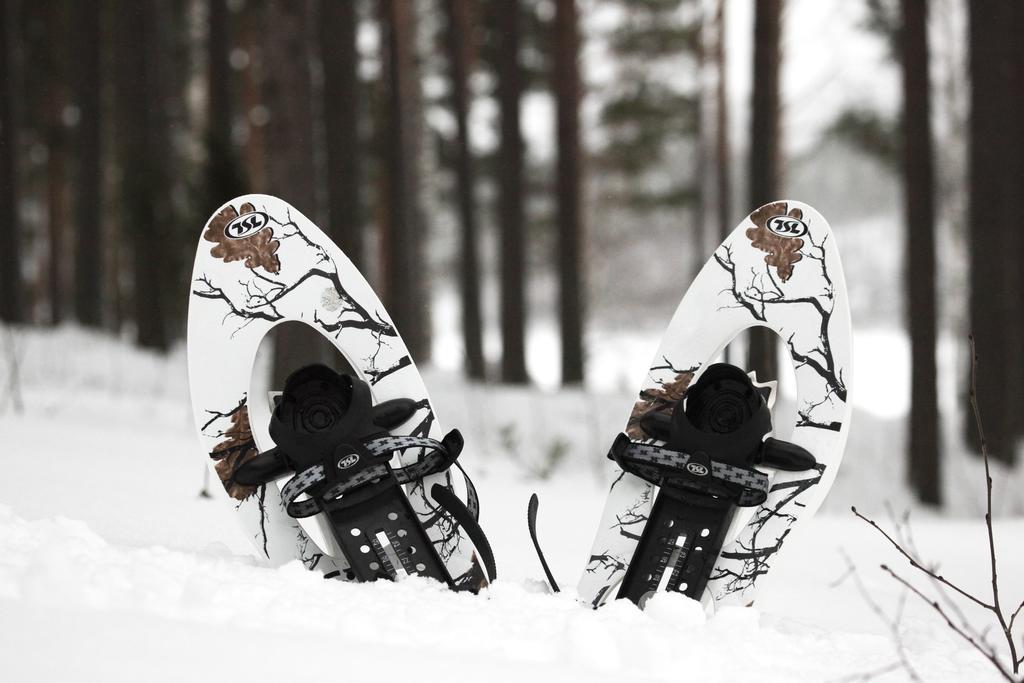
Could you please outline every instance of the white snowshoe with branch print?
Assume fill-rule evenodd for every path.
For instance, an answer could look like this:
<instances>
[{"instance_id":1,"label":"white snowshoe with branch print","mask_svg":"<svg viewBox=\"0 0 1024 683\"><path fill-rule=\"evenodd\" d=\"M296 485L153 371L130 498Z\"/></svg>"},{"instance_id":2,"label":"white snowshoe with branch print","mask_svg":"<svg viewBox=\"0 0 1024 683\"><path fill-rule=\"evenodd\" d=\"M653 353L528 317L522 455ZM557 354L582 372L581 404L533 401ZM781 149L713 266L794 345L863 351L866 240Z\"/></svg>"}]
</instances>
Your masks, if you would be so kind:
<instances>
[{"instance_id":1,"label":"white snowshoe with branch print","mask_svg":"<svg viewBox=\"0 0 1024 683\"><path fill-rule=\"evenodd\" d=\"M625 597L641 605L658 590L676 591L702 601L708 609L725 604L751 604L759 578L766 574L796 523L813 515L833 483L842 458L850 421L851 323L843 273L831 228L815 209L798 201L777 201L754 210L718 248L691 285L672 318L623 432L615 441L608 456L618 464L588 562L578 587L579 601L595 608L614 597ZM797 415L787 442L774 438L771 389L754 381L743 369L713 361L739 332L760 325L777 332L789 353L796 382Z\"/></svg>"},{"instance_id":2,"label":"white snowshoe with branch print","mask_svg":"<svg viewBox=\"0 0 1024 683\"><path fill-rule=\"evenodd\" d=\"M188 320L188 366L194 417L201 445L256 552L273 566L296 560L328 576L366 581L414 574L435 577L456 589L478 591L493 577L493 558L477 523L478 503L469 478L451 476L463 442L455 431L444 437L419 373L388 314L365 279L338 247L316 226L286 202L268 195L246 195L229 201L210 217L199 240L192 281ZM342 376L321 365L294 372L276 405L252 392L253 364L262 339L274 326L289 321L301 321L328 339L354 369L355 377Z\"/></svg>"}]
</instances>

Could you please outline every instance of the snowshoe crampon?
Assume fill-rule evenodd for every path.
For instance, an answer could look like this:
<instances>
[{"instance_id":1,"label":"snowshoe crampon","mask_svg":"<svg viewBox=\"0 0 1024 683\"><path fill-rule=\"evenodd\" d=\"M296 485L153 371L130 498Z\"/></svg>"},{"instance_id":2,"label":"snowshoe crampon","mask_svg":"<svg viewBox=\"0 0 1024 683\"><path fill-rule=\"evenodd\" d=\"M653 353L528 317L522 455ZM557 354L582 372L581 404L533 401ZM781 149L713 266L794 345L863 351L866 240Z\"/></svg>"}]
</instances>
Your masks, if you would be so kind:
<instances>
[{"instance_id":1,"label":"snowshoe crampon","mask_svg":"<svg viewBox=\"0 0 1024 683\"><path fill-rule=\"evenodd\" d=\"M758 208L718 247L686 293L670 323L625 428L608 455L618 465L586 569L577 589L580 601L595 608L616 596L642 604L658 590L676 591L701 601L709 608L724 604L751 604L758 579L766 574L796 523L814 514L833 482L843 454L849 424L850 322L845 283L832 232L825 219L807 204L781 200ZM796 418L786 442L775 438L769 390L756 384L741 368L711 362L739 332L756 325L776 331L792 362L796 388Z\"/></svg>"},{"instance_id":2,"label":"snowshoe crampon","mask_svg":"<svg viewBox=\"0 0 1024 683\"><path fill-rule=\"evenodd\" d=\"M493 563L477 522L480 507L471 481L455 472L461 444L456 432L445 437L414 362L381 302L355 266L319 228L286 202L268 195L245 195L227 203L209 218L200 237L193 273L188 320L188 366L194 417L202 447L255 551L273 566L299 559L309 568L329 576L362 580L413 573L431 576L461 590L480 590L493 574ZM301 322L324 336L344 357L353 370L353 377L341 377L322 367L297 371L288 383L283 401L274 407L251 387L255 357L261 341L274 326L291 321Z\"/></svg>"}]
</instances>

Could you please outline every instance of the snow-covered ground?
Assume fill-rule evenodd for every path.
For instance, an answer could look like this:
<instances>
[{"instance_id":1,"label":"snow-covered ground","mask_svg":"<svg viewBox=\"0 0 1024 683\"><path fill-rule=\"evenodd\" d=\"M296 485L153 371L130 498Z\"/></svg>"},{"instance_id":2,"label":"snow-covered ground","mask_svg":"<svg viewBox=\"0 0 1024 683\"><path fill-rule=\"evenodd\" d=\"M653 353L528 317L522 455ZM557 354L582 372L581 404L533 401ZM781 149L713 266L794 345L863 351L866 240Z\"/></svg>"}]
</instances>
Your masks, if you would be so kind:
<instances>
[{"instance_id":1,"label":"snow-covered ground","mask_svg":"<svg viewBox=\"0 0 1024 683\"><path fill-rule=\"evenodd\" d=\"M500 579L485 596L455 595L425 581L352 585L323 580L296 565L270 570L256 561L223 500L199 498L204 466L191 427L181 352L163 359L109 339L66 328L55 333L18 332L24 413L12 413L6 362L0 360L0 463L0 680L114 681L277 680L308 675L352 680L565 680L840 681L887 669L877 680L904 680L893 634L858 587L858 577L874 602L893 614L902 590L877 568L883 561L914 577L879 536L847 512L852 503L884 520L887 500L900 512L909 504L901 482L899 423L889 416L858 412L846 462L824 512L791 535L754 607L730 609L706 619L693 602L677 596L658 596L643 613L624 601L594 612L575 605L570 592L584 564L605 491L603 452L631 402L627 392L559 393L466 385L444 372L429 373L441 419L466 431L469 447L464 457L482 495L482 520L497 554ZM955 506L965 517L947 517L916 511L910 525L920 553L972 590L983 592L988 581L984 526L976 509L982 478L973 462L950 456L951 491L965 491ZM917 674L925 681L996 680L987 663L960 640L924 605L910 598L898 626L899 640ZM996 520L1005 601L1015 606L1024 595L1024 519L1006 515ZM541 495L540 535L564 594L547 595L526 529L525 504L532 490ZM9 338L0 334L0 357L6 358ZM985 616L968 610L966 618L981 626ZM858 567L850 576L847 557Z\"/></svg>"}]
</instances>

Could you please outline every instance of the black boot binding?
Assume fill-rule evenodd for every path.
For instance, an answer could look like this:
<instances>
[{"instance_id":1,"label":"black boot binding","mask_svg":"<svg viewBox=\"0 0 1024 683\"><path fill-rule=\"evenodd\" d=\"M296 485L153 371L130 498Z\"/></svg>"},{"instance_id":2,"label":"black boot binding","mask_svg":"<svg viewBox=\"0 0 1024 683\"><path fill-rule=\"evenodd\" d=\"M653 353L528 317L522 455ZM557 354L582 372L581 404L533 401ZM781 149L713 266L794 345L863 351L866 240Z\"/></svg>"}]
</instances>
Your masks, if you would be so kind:
<instances>
[{"instance_id":1,"label":"black boot binding","mask_svg":"<svg viewBox=\"0 0 1024 683\"><path fill-rule=\"evenodd\" d=\"M300 519L324 512L335 540L351 567L352 577L361 582L412 575L427 576L457 588L401 487L445 471L456 462L464 444L460 433L454 429L440 441L424 437L390 435L390 431L408 420L418 408L412 399L395 399L373 406L369 386L359 379L338 374L324 365L312 365L292 373L272 415L269 432L277 447L256 456L235 470L234 481L249 486L269 483L290 473L296 473L280 490L288 515ZM496 574L493 555L476 518L475 492L470 488L471 510L448 488L436 484L431 488L432 499L466 531L482 558L490 581ZM388 463L395 452L411 448L422 448L425 454L415 464L395 469Z\"/></svg>"},{"instance_id":2,"label":"black boot binding","mask_svg":"<svg viewBox=\"0 0 1024 683\"><path fill-rule=\"evenodd\" d=\"M737 507L753 507L765 502L769 489L769 477L753 467L759 465L789 471L802 471L815 467L815 457L797 445L765 436L772 430L771 414L764 397L744 371L726 363L710 365L670 412L651 412L640 419L641 428L651 437L666 442L664 446L632 441L623 433L617 437L608 456L624 470L660 487L643 533L617 595L641 605L658 589L680 592L700 601Z\"/></svg>"}]
</instances>

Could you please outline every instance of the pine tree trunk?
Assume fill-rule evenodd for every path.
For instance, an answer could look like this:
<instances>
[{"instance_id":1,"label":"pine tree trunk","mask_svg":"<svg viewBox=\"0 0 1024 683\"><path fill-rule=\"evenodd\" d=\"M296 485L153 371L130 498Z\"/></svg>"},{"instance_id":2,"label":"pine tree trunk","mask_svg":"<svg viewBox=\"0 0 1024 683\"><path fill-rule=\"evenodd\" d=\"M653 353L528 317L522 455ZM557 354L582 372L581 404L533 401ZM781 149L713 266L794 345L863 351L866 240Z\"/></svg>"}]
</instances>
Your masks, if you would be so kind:
<instances>
[{"instance_id":1,"label":"pine tree trunk","mask_svg":"<svg viewBox=\"0 0 1024 683\"><path fill-rule=\"evenodd\" d=\"M903 0L902 66L903 84L903 169L905 189L905 218L907 233L905 275L908 295L907 306L911 352L911 395L908 460L910 485L922 503L941 506L941 457L938 423L936 344L937 313L936 309L934 180L930 110L929 53L927 30L927 4L922 0Z\"/></svg>"},{"instance_id":2,"label":"pine tree trunk","mask_svg":"<svg viewBox=\"0 0 1024 683\"><path fill-rule=\"evenodd\" d=\"M320 0L319 44L324 74L323 92L326 140L328 225L327 232L358 268L364 265L364 233L361 197L361 180L362 176L359 126L362 102L358 71L357 31L359 26L356 1L338 2L334 0Z\"/></svg>"},{"instance_id":3,"label":"pine tree trunk","mask_svg":"<svg viewBox=\"0 0 1024 683\"><path fill-rule=\"evenodd\" d=\"M237 100L231 86L233 80L231 76L230 55L232 44L229 28L230 15L226 0L210 0L209 5L207 48L207 107L208 119L206 132L207 164L205 172L205 187L206 203L201 212L204 216L213 212L224 202L245 192L246 184L243 179L240 162L232 141L232 127L233 105Z\"/></svg>"},{"instance_id":4,"label":"pine tree trunk","mask_svg":"<svg viewBox=\"0 0 1024 683\"><path fill-rule=\"evenodd\" d=\"M154 0L120 1L115 12L119 24L116 66L119 125L117 130L121 176L122 224L132 247L133 309L138 345L149 348L166 349L168 344L162 271L167 257L166 244L165 192L167 179L164 174L167 146L162 139L166 133L161 107L153 105L160 102L161 86L158 60L161 38Z\"/></svg>"},{"instance_id":5,"label":"pine tree trunk","mask_svg":"<svg viewBox=\"0 0 1024 683\"><path fill-rule=\"evenodd\" d=\"M231 105L232 99L229 56L231 45L229 33L229 12L226 0L208 0L207 71L208 135L218 141L230 143L231 129Z\"/></svg>"},{"instance_id":6,"label":"pine tree trunk","mask_svg":"<svg viewBox=\"0 0 1024 683\"><path fill-rule=\"evenodd\" d=\"M76 319L84 326L98 328L102 325L104 272L103 265L103 242L101 228L101 215L103 200L100 103L101 87L100 48L102 42L99 8L88 3L76 3L74 7L75 17L75 48L77 105L80 113L77 136L76 226L77 236L75 247L75 288L74 295Z\"/></svg>"},{"instance_id":7,"label":"pine tree trunk","mask_svg":"<svg viewBox=\"0 0 1024 683\"><path fill-rule=\"evenodd\" d=\"M554 63L554 86L557 114L557 175L558 259L560 328L562 344L562 384L582 384L584 377L583 322L584 301L582 278L582 265L584 242L581 202L581 163L579 109L581 90L578 62L580 45L576 0L556 0L555 12L553 57Z\"/></svg>"},{"instance_id":8,"label":"pine tree trunk","mask_svg":"<svg viewBox=\"0 0 1024 683\"><path fill-rule=\"evenodd\" d=\"M1019 315L1018 306L1020 287L1016 257L1020 252L1019 217L1014 215L1014 196L1019 188L1019 181L1015 175L1014 148L1011 135L1021 124L1013 119L1012 104L1020 95L1012 89L1012 66L1015 59L1014 47L1019 37L1012 34L1014 0L995 0L984 3L969 3L969 59L970 81L969 205L970 247L969 269L970 297L970 326L975 338L978 355L977 396L980 411L985 421L988 446L993 457L1012 463L1014 438L1020 405L1020 339L1014 318ZM966 421L967 443L975 448L979 446L972 419Z\"/></svg>"},{"instance_id":9,"label":"pine tree trunk","mask_svg":"<svg viewBox=\"0 0 1024 683\"><path fill-rule=\"evenodd\" d=\"M47 84L45 101L46 189L48 253L47 274L50 321L54 325L62 322L65 314L65 236L68 231L68 189L67 168L68 156L67 133L64 122L64 110L67 105L67 91L65 50L69 37L64 7L57 3L52 3L46 7L46 70Z\"/></svg>"},{"instance_id":10,"label":"pine tree trunk","mask_svg":"<svg viewBox=\"0 0 1024 683\"><path fill-rule=\"evenodd\" d=\"M482 343L482 323L480 289L478 232L473 155L469 138L468 115L471 101L468 89L468 79L475 61L474 25L470 0L445 0L445 8L448 23L447 40L453 113L456 123L456 155L455 164L459 221L461 227L460 262L460 288L462 308L462 323L467 375L473 379L485 379L485 362Z\"/></svg>"},{"instance_id":11,"label":"pine tree trunk","mask_svg":"<svg viewBox=\"0 0 1024 683\"><path fill-rule=\"evenodd\" d=\"M13 74L14 9L12 0L0 0L0 321L19 324L24 318L23 288L20 271L20 239L17 209L18 203L17 172L17 138L14 125L16 96Z\"/></svg>"},{"instance_id":12,"label":"pine tree trunk","mask_svg":"<svg viewBox=\"0 0 1024 683\"><path fill-rule=\"evenodd\" d=\"M734 229L731 214L732 189L731 174L731 149L729 131L729 113L727 87L727 78L725 54L725 10L726 0L718 0L715 15L715 40L713 57L716 75L716 123L715 127L716 185L716 214L718 235L722 240Z\"/></svg>"},{"instance_id":13,"label":"pine tree trunk","mask_svg":"<svg viewBox=\"0 0 1024 683\"><path fill-rule=\"evenodd\" d=\"M1015 227L1024 213L1024 95L1024 42L1020 37L1024 31L1024 3L1013 1L1011 9L1012 14L1008 25L1011 72L1006 90L1008 102L1005 111L1008 142L1006 151L1009 157L1010 171L1004 179L1006 196L1010 198L1007 215L1008 230L1017 242L1009 247L1013 251L1009 258L1010 277L1014 279L1007 284L1017 292L1024 290L1024 276L1019 269L1019 256L1024 255L1024 238ZM1019 410L1024 403L1024 299L1019 295L1010 297L1015 307L1014 312L1006 322L1013 326L1006 344L1012 354L1009 404L1015 408L1009 411L1007 428L1013 430L1008 433L1017 448L1024 437L1024 410Z\"/></svg>"},{"instance_id":14,"label":"pine tree trunk","mask_svg":"<svg viewBox=\"0 0 1024 683\"><path fill-rule=\"evenodd\" d=\"M693 265L692 277L695 277L712 247L709 232L707 228L710 201L712 174L707 172L711 164L709 149L709 103L707 82L708 68L708 53L706 44L707 20L706 8L699 6L700 18L696 23L692 40L692 52L695 62L694 70L696 75L695 103L696 111L693 134L695 175L694 184L696 195L693 205L693 244L691 261Z\"/></svg>"},{"instance_id":15,"label":"pine tree trunk","mask_svg":"<svg viewBox=\"0 0 1024 683\"><path fill-rule=\"evenodd\" d=\"M380 0L383 59L382 77L386 80L386 127L381 131L384 155L386 201L382 202L386 213L382 242L384 301L413 357L421 362L429 357L430 337L425 255L426 227L420 203L419 163L421 159L422 113L419 71L416 54L417 21L414 5L403 0Z\"/></svg>"},{"instance_id":16,"label":"pine tree trunk","mask_svg":"<svg viewBox=\"0 0 1024 683\"><path fill-rule=\"evenodd\" d=\"M268 137L273 143L273 153L268 156L267 174L271 192L279 194L306 215L315 215L315 186L312 95L309 52L309 1L269 0L266 4L266 29L263 34L265 78L263 85L263 100L270 109Z\"/></svg>"},{"instance_id":17,"label":"pine tree trunk","mask_svg":"<svg viewBox=\"0 0 1024 683\"><path fill-rule=\"evenodd\" d=\"M239 12L238 22L239 42L248 55L249 59L240 76L240 104L247 130L246 140L242 153L244 175L252 192L267 193L266 129L265 122L258 117L256 113L262 111L262 94L265 71L263 51L263 32L265 13L262 7L253 3L246 3Z\"/></svg>"},{"instance_id":18,"label":"pine tree trunk","mask_svg":"<svg viewBox=\"0 0 1024 683\"><path fill-rule=\"evenodd\" d=\"M725 40L726 31L725 0L717 0L714 19L715 35L712 59L714 63L715 79L715 158L716 230L719 241L725 239L733 229L732 207L731 146L730 141ZM729 363L735 362L735 351L728 345L723 352L723 361Z\"/></svg>"},{"instance_id":19,"label":"pine tree trunk","mask_svg":"<svg viewBox=\"0 0 1024 683\"><path fill-rule=\"evenodd\" d=\"M525 198L523 182L524 147L520 122L520 104L523 77L519 57L521 27L519 0L504 0L497 4L497 19L499 30L497 94L499 104L501 137L498 158L500 258L502 357L501 380L508 383L526 384L529 380L525 362L525 232L524 209Z\"/></svg>"},{"instance_id":20,"label":"pine tree trunk","mask_svg":"<svg viewBox=\"0 0 1024 683\"><path fill-rule=\"evenodd\" d=\"M267 154L267 180L270 192L282 197L307 216L316 216L316 181L313 132L314 128L312 83L310 70L309 45L311 29L309 24L310 0L269 0L266 5L265 25L267 29L263 35L265 78L263 85L264 103L271 109L266 138L274 143ZM274 362L271 386L282 387L289 374L307 364L329 361L328 342L315 331L304 324L293 322L280 325L274 330Z\"/></svg>"},{"instance_id":21,"label":"pine tree trunk","mask_svg":"<svg viewBox=\"0 0 1024 683\"><path fill-rule=\"evenodd\" d=\"M781 49L780 42L782 0L760 0L755 4L754 39L753 91L751 111L750 172L750 210L779 198L779 150L780 82L779 78ZM765 327L754 327L749 332L748 369L756 371L760 379L778 379L777 335Z\"/></svg>"}]
</instances>

